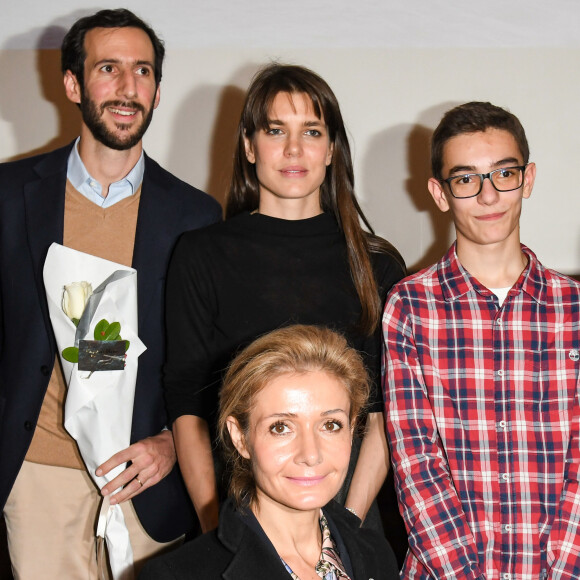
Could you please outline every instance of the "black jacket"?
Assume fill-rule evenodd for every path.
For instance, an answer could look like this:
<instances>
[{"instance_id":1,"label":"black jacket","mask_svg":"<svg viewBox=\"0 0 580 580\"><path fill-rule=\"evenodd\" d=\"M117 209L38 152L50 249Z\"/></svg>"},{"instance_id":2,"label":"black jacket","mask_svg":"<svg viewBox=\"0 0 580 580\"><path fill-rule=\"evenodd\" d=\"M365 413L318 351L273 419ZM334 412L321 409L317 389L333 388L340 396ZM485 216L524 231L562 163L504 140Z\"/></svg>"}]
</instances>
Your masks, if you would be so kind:
<instances>
[{"instance_id":1,"label":"black jacket","mask_svg":"<svg viewBox=\"0 0 580 580\"><path fill-rule=\"evenodd\" d=\"M262 580L289 580L290 576L271 544L250 528L236 512L232 502L228 500L221 509L219 529L206 534L184 545L176 551L150 561L144 567L138 580ZM323 508L335 542L347 569L352 567L352 580L394 580L399 578L397 563L389 543L375 531L359 528L360 520L334 501ZM346 564L350 559L350 567Z\"/></svg>"},{"instance_id":2,"label":"black jacket","mask_svg":"<svg viewBox=\"0 0 580 580\"><path fill-rule=\"evenodd\" d=\"M48 312L42 272L48 248L54 242L63 243L65 190L70 145L47 154L0 165L0 461L0 509L4 506L30 444L55 360L56 344ZM215 200L180 180L146 156L132 265L138 272L138 301L139 335L148 349L140 356L134 404L131 443L158 433L167 423L163 394L162 369L165 354L164 327L164 293L166 270L175 242L184 231L207 225L221 219L221 209ZM164 480L133 499L141 524L154 539L164 542L174 539L190 528L195 518L179 472L176 467Z\"/></svg>"}]
</instances>

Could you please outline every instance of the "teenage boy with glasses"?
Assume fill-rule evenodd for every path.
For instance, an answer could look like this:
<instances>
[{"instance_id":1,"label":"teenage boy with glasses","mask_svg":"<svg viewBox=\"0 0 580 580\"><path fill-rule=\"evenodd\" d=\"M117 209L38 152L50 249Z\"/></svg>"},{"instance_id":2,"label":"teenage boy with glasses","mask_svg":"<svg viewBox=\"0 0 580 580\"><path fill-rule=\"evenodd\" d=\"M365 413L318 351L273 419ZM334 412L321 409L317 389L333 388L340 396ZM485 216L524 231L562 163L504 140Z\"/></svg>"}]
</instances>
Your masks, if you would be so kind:
<instances>
[{"instance_id":1,"label":"teenage boy with glasses","mask_svg":"<svg viewBox=\"0 0 580 580\"><path fill-rule=\"evenodd\" d=\"M410 549L401 577L424 578L515 579L578 578L580 573L580 414L578 384L580 361L580 284L541 265L532 251L520 244L519 222L522 200L531 196L536 170L535 163L528 163L529 151L524 130L516 116L489 103L472 102L447 111L432 138L432 176L427 187L440 210L452 212L457 240L439 263L399 283L391 293L384 313L385 361L385 394L388 431L401 510L409 532Z\"/></svg>"}]
</instances>

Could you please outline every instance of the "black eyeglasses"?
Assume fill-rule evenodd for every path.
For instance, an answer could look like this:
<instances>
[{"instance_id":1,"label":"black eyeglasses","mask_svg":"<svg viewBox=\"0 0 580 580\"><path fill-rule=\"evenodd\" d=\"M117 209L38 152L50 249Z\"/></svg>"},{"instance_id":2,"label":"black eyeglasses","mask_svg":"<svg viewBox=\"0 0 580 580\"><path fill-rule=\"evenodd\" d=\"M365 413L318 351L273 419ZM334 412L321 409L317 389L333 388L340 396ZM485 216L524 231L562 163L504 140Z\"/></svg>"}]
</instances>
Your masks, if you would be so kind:
<instances>
[{"instance_id":1,"label":"black eyeglasses","mask_svg":"<svg viewBox=\"0 0 580 580\"><path fill-rule=\"evenodd\" d=\"M495 189L499 192L506 192L518 189L523 185L523 178L527 165L500 168L484 174L472 173L452 176L442 181L448 184L451 195L456 198L468 198L477 196L482 190L484 179L488 178Z\"/></svg>"}]
</instances>

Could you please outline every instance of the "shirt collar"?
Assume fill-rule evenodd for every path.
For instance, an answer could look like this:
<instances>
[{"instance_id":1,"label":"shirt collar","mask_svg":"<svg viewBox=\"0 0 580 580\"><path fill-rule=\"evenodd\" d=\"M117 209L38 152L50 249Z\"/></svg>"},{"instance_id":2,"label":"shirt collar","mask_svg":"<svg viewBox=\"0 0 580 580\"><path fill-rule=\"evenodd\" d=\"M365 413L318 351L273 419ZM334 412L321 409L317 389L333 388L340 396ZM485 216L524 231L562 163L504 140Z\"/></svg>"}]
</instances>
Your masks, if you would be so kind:
<instances>
[{"instance_id":1,"label":"shirt collar","mask_svg":"<svg viewBox=\"0 0 580 580\"><path fill-rule=\"evenodd\" d=\"M485 287L464 268L458 260L455 241L444 257L437 265L438 276L444 299L450 302L455 300L473 290L486 297L491 295L492 291ZM515 295L522 291L527 294L538 303L544 303L546 294L546 280L545 269L531 250L524 245L520 244L522 250L528 257L528 264L517 281L508 293L508 297Z\"/></svg>"},{"instance_id":2,"label":"shirt collar","mask_svg":"<svg viewBox=\"0 0 580 580\"><path fill-rule=\"evenodd\" d=\"M73 146L68 159L67 173L67 177L75 189L80 191L87 185L96 191L94 184L98 186L98 193L101 194L102 187L96 180L91 177L79 155L78 148L80 137L78 137ZM110 186L130 187L130 195L133 195L141 185L143 180L145 164L144 161L144 152L142 151L138 161L127 175Z\"/></svg>"}]
</instances>

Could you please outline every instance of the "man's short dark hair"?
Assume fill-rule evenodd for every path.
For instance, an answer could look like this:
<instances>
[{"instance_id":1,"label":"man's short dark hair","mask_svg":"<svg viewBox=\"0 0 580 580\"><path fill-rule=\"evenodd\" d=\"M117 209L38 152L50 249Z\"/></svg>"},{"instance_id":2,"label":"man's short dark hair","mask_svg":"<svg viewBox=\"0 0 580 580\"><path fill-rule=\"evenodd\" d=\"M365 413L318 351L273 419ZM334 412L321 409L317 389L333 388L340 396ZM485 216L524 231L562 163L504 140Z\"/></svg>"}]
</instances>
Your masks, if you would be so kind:
<instances>
[{"instance_id":1,"label":"man's short dark hair","mask_svg":"<svg viewBox=\"0 0 580 580\"><path fill-rule=\"evenodd\" d=\"M508 131L514 138L519 148L523 158L523 163L527 165L529 158L529 148L525 132L518 118L507 110L487 102L469 102L454 108L446 112L433 134L431 144L431 162L433 176L437 179L442 180L443 154L444 147L448 140L459 135L479 132L483 132L490 128Z\"/></svg>"},{"instance_id":2,"label":"man's short dark hair","mask_svg":"<svg viewBox=\"0 0 580 580\"><path fill-rule=\"evenodd\" d=\"M129 27L141 29L149 36L155 53L154 72L156 86L160 83L162 75L162 67L165 51L164 45L151 27L129 10L125 9L106 9L89 16L84 17L75 22L64 38L61 48L61 66L63 74L69 69L78 80L80 87L84 89L84 66L86 55L84 41L87 32L95 28L120 28Z\"/></svg>"}]
</instances>

